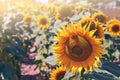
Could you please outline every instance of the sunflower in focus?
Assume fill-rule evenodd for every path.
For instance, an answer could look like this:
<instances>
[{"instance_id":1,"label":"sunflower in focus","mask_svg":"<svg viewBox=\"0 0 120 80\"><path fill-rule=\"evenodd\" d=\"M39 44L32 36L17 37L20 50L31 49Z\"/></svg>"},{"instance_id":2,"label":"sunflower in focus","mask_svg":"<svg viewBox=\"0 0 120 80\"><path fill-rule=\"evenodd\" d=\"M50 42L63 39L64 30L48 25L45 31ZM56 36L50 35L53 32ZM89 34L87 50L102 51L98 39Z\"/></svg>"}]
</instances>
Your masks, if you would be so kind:
<instances>
[{"instance_id":1,"label":"sunflower in focus","mask_svg":"<svg viewBox=\"0 0 120 80\"><path fill-rule=\"evenodd\" d=\"M53 45L53 53L58 55L59 56L55 59L59 62L60 62L69 69L70 69L73 74L77 69L80 73L82 69L86 69L85 70L87 73L89 69L91 71L93 70L93 66L98 67L97 63L101 62L99 58L103 57L100 55L100 52L104 51L104 46L101 45L101 40L93 36L96 30L89 31L89 27L83 27L82 29L82 26L76 23L76 24L71 23L66 26L68 27L63 26L62 28L57 31L59 32L55 34L57 35L55 38L55 42L56 40L57 44Z\"/></svg>"},{"instance_id":2,"label":"sunflower in focus","mask_svg":"<svg viewBox=\"0 0 120 80\"><path fill-rule=\"evenodd\" d=\"M58 67L49 74L51 75L49 80L61 80L64 76L66 72L66 67L62 66Z\"/></svg>"},{"instance_id":3,"label":"sunflower in focus","mask_svg":"<svg viewBox=\"0 0 120 80\"><path fill-rule=\"evenodd\" d=\"M107 25L109 26L106 28L107 33L108 32L109 32L114 36L119 36L120 34L120 22L116 20L117 21L114 21Z\"/></svg>"},{"instance_id":4,"label":"sunflower in focus","mask_svg":"<svg viewBox=\"0 0 120 80\"><path fill-rule=\"evenodd\" d=\"M94 20L104 24L106 23L108 18L104 13L100 12L99 13L95 13L92 15L92 19L94 19Z\"/></svg>"},{"instance_id":5,"label":"sunflower in focus","mask_svg":"<svg viewBox=\"0 0 120 80\"><path fill-rule=\"evenodd\" d=\"M40 15L37 19L37 25L42 28L44 29L49 27L47 26L51 25L50 24L48 17L43 15Z\"/></svg>"},{"instance_id":6,"label":"sunflower in focus","mask_svg":"<svg viewBox=\"0 0 120 80\"><path fill-rule=\"evenodd\" d=\"M25 24L29 24L33 21L33 17L31 15L27 14L25 14L23 20Z\"/></svg>"},{"instance_id":7,"label":"sunflower in focus","mask_svg":"<svg viewBox=\"0 0 120 80\"><path fill-rule=\"evenodd\" d=\"M103 38L104 36L104 31L102 26L100 25L99 24L99 23L95 21L91 18L87 16L85 17L81 20L79 22L80 24L78 25L82 25L82 27L86 26L87 28L89 25L90 29L88 30L92 31L90 30L95 30L96 28L96 31L93 36L95 35L97 38Z\"/></svg>"}]
</instances>

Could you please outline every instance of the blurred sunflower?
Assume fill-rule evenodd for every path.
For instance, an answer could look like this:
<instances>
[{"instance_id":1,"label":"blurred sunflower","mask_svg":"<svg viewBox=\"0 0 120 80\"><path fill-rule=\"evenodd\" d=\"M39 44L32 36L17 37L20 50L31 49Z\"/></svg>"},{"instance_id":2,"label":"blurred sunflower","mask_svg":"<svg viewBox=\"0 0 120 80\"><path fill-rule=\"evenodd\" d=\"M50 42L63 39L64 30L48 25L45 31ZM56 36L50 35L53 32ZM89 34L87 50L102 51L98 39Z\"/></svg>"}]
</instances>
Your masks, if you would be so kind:
<instances>
[{"instance_id":1,"label":"blurred sunflower","mask_svg":"<svg viewBox=\"0 0 120 80\"><path fill-rule=\"evenodd\" d=\"M68 5L63 5L59 7L58 12L61 16L62 18L66 19L67 17L72 15L72 8Z\"/></svg>"},{"instance_id":2,"label":"blurred sunflower","mask_svg":"<svg viewBox=\"0 0 120 80\"><path fill-rule=\"evenodd\" d=\"M110 25L111 24L115 23L119 23L119 20L115 18L112 18L114 19L110 19L109 22L108 20L106 24Z\"/></svg>"},{"instance_id":3,"label":"blurred sunflower","mask_svg":"<svg viewBox=\"0 0 120 80\"><path fill-rule=\"evenodd\" d=\"M83 9L81 6L76 6L78 7L75 7L75 11L78 15Z\"/></svg>"},{"instance_id":4,"label":"blurred sunflower","mask_svg":"<svg viewBox=\"0 0 120 80\"><path fill-rule=\"evenodd\" d=\"M50 73L51 76L49 80L61 80L64 76L66 72L66 68L67 67L62 66L58 67Z\"/></svg>"},{"instance_id":5,"label":"blurred sunflower","mask_svg":"<svg viewBox=\"0 0 120 80\"><path fill-rule=\"evenodd\" d=\"M38 15L37 21L37 25L42 28L44 29L49 27L47 26L51 25L50 24L48 17L44 15L40 15L39 17Z\"/></svg>"},{"instance_id":6,"label":"blurred sunflower","mask_svg":"<svg viewBox=\"0 0 120 80\"><path fill-rule=\"evenodd\" d=\"M76 23L77 24L70 23L72 24L68 24L67 27L63 26L62 28L58 30L57 36L55 37L55 41L57 41L57 44L53 45L53 53L58 55L57 60L57 61L62 63L63 64L74 73L77 69L80 73L83 68L84 68L87 73L89 69L91 71L93 70L93 66L94 66L98 67L97 62L101 62L100 61L99 57L100 58L102 57L99 53L103 51L104 51L104 46L102 46L100 40L101 42L101 40L93 36L93 34L94 34L96 30L89 31L89 27L83 27L82 29L82 26Z\"/></svg>"},{"instance_id":7,"label":"blurred sunflower","mask_svg":"<svg viewBox=\"0 0 120 80\"><path fill-rule=\"evenodd\" d=\"M115 22L117 23L113 23L109 25L106 29L106 31L111 33L113 37L114 36L119 36L120 34L120 22Z\"/></svg>"},{"instance_id":8,"label":"blurred sunflower","mask_svg":"<svg viewBox=\"0 0 120 80\"><path fill-rule=\"evenodd\" d=\"M26 5L21 2L17 3L19 2L16 2L15 5L17 9L22 11L23 10L27 7L24 6Z\"/></svg>"},{"instance_id":9,"label":"blurred sunflower","mask_svg":"<svg viewBox=\"0 0 120 80\"><path fill-rule=\"evenodd\" d=\"M36 9L39 9L44 5L40 3L35 3L35 5L34 5Z\"/></svg>"},{"instance_id":10,"label":"blurred sunflower","mask_svg":"<svg viewBox=\"0 0 120 80\"><path fill-rule=\"evenodd\" d=\"M33 21L33 17L32 16L28 14L24 14L24 16L23 20L25 24L29 24Z\"/></svg>"},{"instance_id":11,"label":"blurred sunflower","mask_svg":"<svg viewBox=\"0 0 120 80\"><path fill-rule=\"evenodd\" d=\"M29 13L33 15L39 15L39 14L38 10L34 8L35 9L32 9Z\"/></svg>"},{"instance_id":12,"label":"blurred sunflower","mask_svg":"<svg viewBox=\"0 0 120 80\"><path fill-rule=\"evenodd\" d=\"M83 20L78 21L81 23L78 25L82 25L82 27L86 26L86 27L90 26L90 30L89 28L90 32L91 30L95 30L96 28L96 31L93 36L95 35L97 38L103 38L104 36L104 31L102 26L100 25L99 24L99 23L95 21L91 18L87 16L83 18L81 19Z\"/></svg>"},{"instance_id":13,"label":"blurred sunflower","mask_svg":"<svg viewBox=\"0 0 120 80\"><path fill-rule=\"evenodd\" d=\"M52 4L51 4L47 6L48 15L51 16L55 15L56 11L56 6Z\"/></svg>"},{"instance_id":14,"label":"blurred sunflower","mask_svg":"<svg viewBox=\"0 0 120 80\"><path fill-rule=\"evenodd\" d=\"M100 12L96 13L95 12L92 16L92 20L93 18L94 20L104 24L106 23L108 18L104 13Z\"/></svg>"},{"instance_id":15,"label":"blurred sunflower","mask_svg":"<svg viewBox=\"0 0 120 80\"><path fill-rule=\"evenodd\" d=\"M72 10L76 9L75 8L75 4L71 4L69 5Z\"/></svg>"},{"instance_id":16,"label":"blurred sunflower","mask_svg":"<svg viewBox=\"0 0 120 80\"><path fill-rule=\"evenodd\" d=\"M56 13L55 18L57 20L61 19L61 15L58 13Z\"/></svg>"}]
</instances>

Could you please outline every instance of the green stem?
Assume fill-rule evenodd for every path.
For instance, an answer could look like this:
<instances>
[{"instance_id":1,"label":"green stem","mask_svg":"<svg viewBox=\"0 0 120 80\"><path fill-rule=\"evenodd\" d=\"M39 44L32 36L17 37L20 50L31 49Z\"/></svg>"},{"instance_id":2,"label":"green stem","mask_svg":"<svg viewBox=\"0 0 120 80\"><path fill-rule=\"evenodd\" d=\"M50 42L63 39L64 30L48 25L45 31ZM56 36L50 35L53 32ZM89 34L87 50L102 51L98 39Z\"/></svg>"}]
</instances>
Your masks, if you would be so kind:
<instances>
[{"instance_id":1,"label":"green stem","mask_svg":"<svg viewBox=\"0 0 120 80\"><path fill-rule=\"evenodd\" d=\"M81 80L85 71L84 68L83 68L81 72L81 73L77 71L79 70L76 71L75 76L75 80Z\"/></svg>"}]
</instances>

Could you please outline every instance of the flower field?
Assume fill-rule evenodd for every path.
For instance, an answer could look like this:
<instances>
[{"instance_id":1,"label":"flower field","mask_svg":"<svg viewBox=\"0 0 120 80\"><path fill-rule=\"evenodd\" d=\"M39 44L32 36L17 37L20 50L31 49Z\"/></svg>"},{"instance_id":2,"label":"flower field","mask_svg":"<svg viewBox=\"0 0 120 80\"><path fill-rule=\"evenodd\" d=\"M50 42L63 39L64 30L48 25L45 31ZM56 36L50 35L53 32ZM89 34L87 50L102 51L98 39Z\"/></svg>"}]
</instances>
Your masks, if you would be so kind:
<instances>
[{"instance_id":1,"label":"flower field","mask_svg":"<svg viewBox=\"0 0 120 80\"><path fill-rule=\"evenodd\" d=\"M0 10L0 80L120 80L120 4L119 6L120 1L110 0L44 0L46 1L40 0L0 0L1 9Z\"/></svg>"}]
</instances>

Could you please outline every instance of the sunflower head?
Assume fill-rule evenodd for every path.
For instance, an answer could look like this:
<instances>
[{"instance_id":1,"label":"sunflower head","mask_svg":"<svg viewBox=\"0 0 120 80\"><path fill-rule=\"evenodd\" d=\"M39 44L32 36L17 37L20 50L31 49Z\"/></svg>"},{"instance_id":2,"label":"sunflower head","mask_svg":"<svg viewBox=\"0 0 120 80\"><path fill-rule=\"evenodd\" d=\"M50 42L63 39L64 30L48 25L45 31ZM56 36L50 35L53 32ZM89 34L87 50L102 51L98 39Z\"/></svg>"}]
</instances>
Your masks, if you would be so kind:
<instances>
[{"instance_id":1,"label":"sunflower head","mask_svg":"<svg viewBox=\"0 0 120 80\"><path fill-rule=\"evenodd\" d=\"M44 16L45 15L40 15L39 17L38 15L37 21L37 25L42 28L45 29L43 28L48 28L48 27L50 24L48 17Z\"/></svg>"},{"instance_id":2,"label":"sunflower head","mask_svg":"<svg viewBox=\"0 0 120 80\"><path fill-rule=\"evenodd\" d=\"M62 16L60 17L67 18L69 16L71 16L72 12L72 8L68 5L62 5L62 7L61 5L58 11L58 13Z\"/></svg>"},{"instance_id":3,"label":"sunflower head","mask_svg":"<svg viewBox=\"0 0 120 80\"><path fill-rule=\"evenodd\" d=\"M57 44L53 45L53 53L58 55L57 60L57 61L62 63L64 65L74 73L77 69L80 73L83 68L84 68L87 73L88 70L92 71L93 67L94 66L92 65L97 66L97 62L100 62L99 58L101 58L101 55L99 53L103 51L104 47L101 44L101 40L95 37L93 37L93 35L96 30L93 30L89 31L89 27L83 27L78 23L74 23L76 24L70 23L72 24L68 24L67 27L63 26L62 28L58 30L57 36L55 37L55 41L57 41Z\"/></svg>"},{"instance_id":4,"label":"sunflower head","mask_svg":"<svg viewBox=\"0 0 120 80\"><path fill-rule=\"evenodd\" d=\"M34 5L36 9L40 9L42 6L42 4L40 3L35 3L35 5Z\"/></svg>"},{"instance_id":5,"label":"sunflower head","mask_svg":"<svg viewBox=\"0 0 120 80\"><path fill-rule=\"evenodd\" d=\"M55 19L57 20L62 19L61 15L58 13L56 13Z\"/></svg>"},{"instance_id":6,"label":"sunflower head","mask_svg":"<svg viewBox=\"0 0 120 80\"><path fill-rule=\"evenodd\" d=\"M92 19L89 17L88 16L84 17L81 21L80 19L80 22L83 28L85 26L90 26L90 29L88 30L92 30L96 29L96 22Z\"/></svg>"},{"instance_id":7,"label":"sunflower head","mask_svg":"<svg viewBox=\"0 0 120 80\"><path fill-rule=\"evenodd\" d=\"M106 23L107 22L107 18L108 18L104 13L100 12L98 13L94 13L92 16L92 18L96 21L100 22L101 23Z\"/></svg>"},{"instance_id":8,"label":"sunflower head","mask_svg":"<svg viewBox=\"0 0 120 80\"><path fill-rule=\"evenodd\" d=\"M114 18L112 19L111 19L108 21L107 22L108 25L116 23L119 23L119 20L115 18Z\"/></svg>"},{"instance_id":9,"label":"sunflower head","mask_svg":"<svg viewBox=\"0 0 120 80\"><path fill-rule=\"evenodd\" d=\"M78 14L84 9L80 6L78 7L76 7L75 10L76 13Z\"/></svg>"},{"instance_id":10,"label":"sunflower head","mask_svg":"<svg viewBox=\"0 0 120 80\"><path fill-rule=\"evenodd\" d=\"M103 28L99 25L100 24L92 19L93 18L88 17L84 17L83 19L79 21L80 25L82 25L82 27L87 26L85 27L90 27L90 29L88 30L92 31L90 30L95 30L96 28L96 31L93 36L96 36L98 38L103 38L104 34Z\"/></svg>"},{"instance_id":11,"label":"sunflower head","mask_svg":"<svg viewBox=\"0 0 120 80\"><path fill-rule=\"evenodd\" d=\"M113 36L119 36L120 34L120 22L114 22L116 23L112 23L109 25L108 26L106 29L106 31L110 32L112 35Z\"/></svg>"},{"instance_id":12,"label":"sunflower head","mask_svg":"<svg viewBox=\"0 0 120 80\"><path fill-rule=\"evenodd\" d=\"M25 24L29 24L33 21L33 17L29 14L25 14L23 20Z\"/></svg>"},{"instance_id":13,"label":"sunflower head","mask_svg":"<svg viewBox=\"0 0 120 80\"><path fill-rule=\"evenodd\" d=\"M56 11L56 9L55 5L51 4L47 6L47 9L49 16L55 15Z\"/></svg>"},{"instance_id":14,"label":"sunflower head","mask_svg":"<svg viewBox=\"0 0 120 80\"><path fill-rule=\"evenodd\" d=\"M64 76L66 72L66 67L62 66L58 67L55 67L57 68L50 73L51 76L49 80L61 80Z\"/></svg>"},{"instance_id":15,"label":"sunflower head","mask_svg":"<svg viewBox=\"0 0 120 80\"><path fill-rule=\"evenodd\" d=\"M75 5L73 4L71 4L69 5L72 10L74 10L75 9Z\"/></svg>"}]
</instances>

